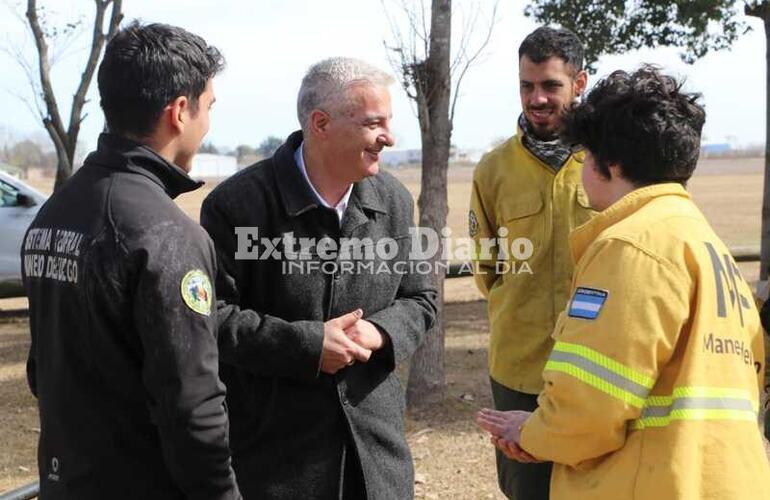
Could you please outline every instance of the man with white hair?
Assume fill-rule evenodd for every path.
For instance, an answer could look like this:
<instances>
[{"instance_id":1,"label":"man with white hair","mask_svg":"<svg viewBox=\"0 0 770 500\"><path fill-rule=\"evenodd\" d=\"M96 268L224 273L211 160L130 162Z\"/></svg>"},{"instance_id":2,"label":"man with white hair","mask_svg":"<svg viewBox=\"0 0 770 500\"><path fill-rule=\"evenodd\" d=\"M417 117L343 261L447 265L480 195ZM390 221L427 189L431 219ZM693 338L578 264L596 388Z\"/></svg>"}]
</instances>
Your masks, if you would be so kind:
<instances>
[{"instance_id":1,"label":"man with white hair","mask_svg":"<svg viewBox=\"0 0 770 500\"><path fill-rule=\"evenodd\" d=\"M395 142L391 133L390 76L358 59L332 58L313 65L304 77L298 97L298 116L302 129L292 134L273 156L244 170L219 185L204 202L200 220L215 242L220 264L217 285L221 376L228 388L233 464L245 499L407 499L413 497L413 467L403 428L404 394L393 369L412 354L435 319L436 292L428 275L415 272L409 259L413 198L394 177L378 170L381 150Z\"/></svg>"}]
</instances>

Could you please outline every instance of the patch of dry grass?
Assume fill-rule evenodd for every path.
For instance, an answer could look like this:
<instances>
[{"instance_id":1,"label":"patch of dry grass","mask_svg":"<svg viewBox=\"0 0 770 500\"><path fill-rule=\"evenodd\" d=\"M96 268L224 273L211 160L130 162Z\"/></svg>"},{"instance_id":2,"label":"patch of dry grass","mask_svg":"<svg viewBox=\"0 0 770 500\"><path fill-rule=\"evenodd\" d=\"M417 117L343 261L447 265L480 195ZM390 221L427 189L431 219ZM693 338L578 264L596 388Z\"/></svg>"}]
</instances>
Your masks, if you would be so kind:
<instances>
[{"instance_id":1,"label":"patch of dry grass","mask_svg":"<svg viewBox=\"0 0 770 500\"><path fill-rule=\"evenodd\" d=\"M36 401L27 387L25 364L29 347L28 323L24 321L0 323L0 440L3 444L0 450L0 492L37 480L36 446L39 435L39 421Z\"/></svg>"},{"instance_id":2,"label":"patch of dry grass","mask_svg":"<svg viewBox=\"0 0 770 500\"><path fill-rule=\"evenodd\" d=\"M693 198L721 237L728 246L750 246L759 244L763 179L762 160L755 158L743 159L712 159L702 160L688 186ZM452 231L454 236L464 237L467 233L467 224L473 169L469 167L453 166L449 170L448 206L449 210L447 225ZM201 204L206 195L216 186L217 180L208 180L204 186L196 191L179 196L176 200L178 205L192 218L197 221ZM401 180L416 200L419 193L421 172L415 167L388 170ZM52 192L53 180L35 181L33 186L46 193Z\"/></svg>"}]
</instances>

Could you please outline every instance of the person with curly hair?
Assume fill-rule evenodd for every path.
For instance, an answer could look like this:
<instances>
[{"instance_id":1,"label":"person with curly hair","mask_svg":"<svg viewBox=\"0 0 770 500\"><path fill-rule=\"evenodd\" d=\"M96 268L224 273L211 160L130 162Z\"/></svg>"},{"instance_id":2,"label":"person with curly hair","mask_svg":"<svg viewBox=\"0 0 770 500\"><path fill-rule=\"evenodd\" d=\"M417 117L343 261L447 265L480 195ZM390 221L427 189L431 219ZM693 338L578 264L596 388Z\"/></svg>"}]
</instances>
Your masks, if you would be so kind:
<instances>
[{"instance_id":1,"label":"person with curly hair","mask_svg":"<svg viewBox=\"0 0 770 500\"><path fill-rule=\"evenodd\" d=\"M476 420L502 452L518 462L554 461L550 493L553 499L657 498L666 499L760 499L770 494L770 472L757 419L759 391L764 372L762 328L750 290L724 243L718 238L684 188L697 163L705 112L697 94L684 92L681 83L650 65L631 73L616 71L596 85L584 102L570 109L564 120L563 140L586 148L583 182L591 204L600 214L570 234L570 246L576 263L570 300L553 331L555 345L543 372L545 384L535 412L482 410Z\"/></svg>"}]
</instances>

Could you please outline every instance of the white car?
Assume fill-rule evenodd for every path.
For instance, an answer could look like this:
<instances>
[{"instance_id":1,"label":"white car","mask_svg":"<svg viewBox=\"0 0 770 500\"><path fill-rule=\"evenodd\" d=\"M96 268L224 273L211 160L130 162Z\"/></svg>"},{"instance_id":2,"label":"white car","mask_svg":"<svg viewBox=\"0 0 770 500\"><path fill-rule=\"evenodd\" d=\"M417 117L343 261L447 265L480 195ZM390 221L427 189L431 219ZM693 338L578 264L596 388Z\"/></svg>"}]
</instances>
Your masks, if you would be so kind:
<instances>
[{"instance_id":1,"label":"white car","mask_svg":"<svg viewBox=\"0 0 770 500\"><path fill-rule=\"evenodd\" d=\"M0 298L23 296L24 291L21 285L21 271L20 250L25 232L47 197L43 194L16 178L0 171Z\"/></svg>"}]
</instances>

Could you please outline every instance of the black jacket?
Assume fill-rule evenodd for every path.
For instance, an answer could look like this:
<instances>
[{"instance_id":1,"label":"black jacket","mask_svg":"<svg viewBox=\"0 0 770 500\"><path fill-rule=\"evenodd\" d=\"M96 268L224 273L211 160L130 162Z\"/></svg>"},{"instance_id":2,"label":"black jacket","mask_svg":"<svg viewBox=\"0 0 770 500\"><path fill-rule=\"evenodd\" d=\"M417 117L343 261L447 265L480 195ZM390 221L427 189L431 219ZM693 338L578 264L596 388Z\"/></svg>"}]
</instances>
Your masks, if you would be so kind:
<instances>
[{"instance_id":1,"label":"black jacket","mask_svg":"<svg viewBox=\"0 0 770 500\"><path fill-rule=\"evenodd\" d=\"M368 250L382 238L392 238L397 244L397 252L387 265L405 261L410 247L409 230L413 225L413 201L407 190L393 177L384 172L355 183L341 226L336 212L319 204L292 157L303 138L298 131L270 158L240 172L219 185L202 204L201 223L213 238L221 264L218 276L220 372L228 388L233 463L245 499L333 499L339 495L341 453L345 442L352 442L363 473L368 499L407 499L413 495L413 468L403 429L404 394L393 368L413 353L436 318L436 292L430 276L413 273L404 274L332 268L288 272L285 259L236 258L239 227L257 229L258 238L272 238L279 253L288 250L283 242L273 240L289 233L299 238L372 238ZM324 321L361 307L365 317L388 335L389 343L366 363L357 363L331 376L319 372ZM251 249L258 254L270 253L270 245L257 243ZM239 308L256 311L235 315ZM378 259L371 263L378 269L384 262Z\"/></svg>"},{"instance_id":2,"label":"black jacket","mask_svg":"<svg viewBox=\"0 0 770 500\"><path fill-rule=\"evenodd\" d=\"M23 276L29 299L32 342L27 367L29 386L39 401L41 428L38 457L42 498L83 499L238 499L227 441L227 416L224 406L225 388L218 377L213 288L206 279L216 273L213 245L205 232L174 205L172 198L201 185L146 147L114 135L104 134L82 168L44 204L28 231L22 249Z\"/></svg>"}]
</instances>

